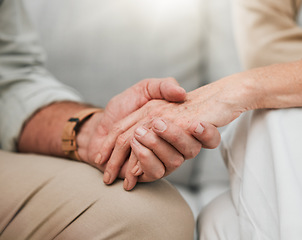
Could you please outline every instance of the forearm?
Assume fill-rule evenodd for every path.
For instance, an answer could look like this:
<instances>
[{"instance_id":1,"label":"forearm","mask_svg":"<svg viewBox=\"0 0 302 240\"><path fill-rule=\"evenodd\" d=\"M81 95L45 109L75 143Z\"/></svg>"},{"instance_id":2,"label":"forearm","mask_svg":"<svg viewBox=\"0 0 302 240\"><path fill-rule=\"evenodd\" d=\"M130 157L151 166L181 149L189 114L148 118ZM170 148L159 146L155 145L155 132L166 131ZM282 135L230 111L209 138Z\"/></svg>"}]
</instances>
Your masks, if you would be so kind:
<instances>
[{"instance_id":1,"label":"forearm","mask_svg":"<svg viewBox=\"0 0 302 240\"><path fill-rule=\"evenodd\" d=\"M238 117L244 112L257 109L302 107L302 60L297 62L272 65L247 71L229 76L195 90L187 94L187 101L183 104L179 106L180 110L174 114L175 121L185 124L189 122L198 120L210 123L218 127L224 126L228 124Z\"/></svg>"},{"instance_id":2,"label":"forearm","mask_svg":"<svg viewBox=\"0 0 302 240\"><path fill-rule=\"evenodd\" d=\"M54 103L41 109L32 116L25 124L19 139L18 144L18 151L23 152L29 152L64 157L65 155L61 148L62 144L61 143L62 134L64 126L68 120L68 119L72 117L77 113L82 110L90 106L74 102L57 102L59 103Z\"/></svg>"},{"instance_id":3,"label":"forearm","mask_svg":"<svg viewBox=\"0 0 302 240\"><path fill-rule=\"evenodd\" d=\"M274 108L279 108L302 107L302 61L299 61L291 63L276 64L265 67L255 69L228 77L224 79L228 85L225 89L232 89L233 93L229 93L226 97L232 99L230 101L234 103L237 101L241 109L248 110ZM233 83L233 87L229 85Z\"/></svg>"}]
</instances>

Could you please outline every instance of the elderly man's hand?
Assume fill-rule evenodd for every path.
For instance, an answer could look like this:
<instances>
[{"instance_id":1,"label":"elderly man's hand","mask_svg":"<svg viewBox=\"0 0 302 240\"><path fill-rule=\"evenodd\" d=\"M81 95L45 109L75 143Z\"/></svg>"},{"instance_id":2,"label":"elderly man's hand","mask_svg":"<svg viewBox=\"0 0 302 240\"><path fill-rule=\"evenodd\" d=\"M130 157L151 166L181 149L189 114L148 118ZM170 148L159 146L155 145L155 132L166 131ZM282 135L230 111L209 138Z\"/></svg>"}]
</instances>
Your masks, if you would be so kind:
<instances>
[{"instance_id":1,"label":"elderly man's hand","mask_svg":"<svg viewBox=\"0 0 302 240\"><path fill-rule=\"evenodd\" d=\"M154 99L164 99L171 102L183 102L186 97L186 93L184 89L179 86L175 79L171 78L164 79L147 79L140 82L111 99L103 112L94 114L92 117L83 124L77 137L78 152L82 160L104 171L105 164L97 164L104 158L110 155L112 150L104 146L105 151L99 151L100 147L104 144L105 137L112 132L116 133L118 131L116 128L116 123L120 121L139 109L151 100ZM135 125L139 119L128 117L127 120L127 124ZM118 126L122 128L124 126Z\"/></svg>"}]
</instances>

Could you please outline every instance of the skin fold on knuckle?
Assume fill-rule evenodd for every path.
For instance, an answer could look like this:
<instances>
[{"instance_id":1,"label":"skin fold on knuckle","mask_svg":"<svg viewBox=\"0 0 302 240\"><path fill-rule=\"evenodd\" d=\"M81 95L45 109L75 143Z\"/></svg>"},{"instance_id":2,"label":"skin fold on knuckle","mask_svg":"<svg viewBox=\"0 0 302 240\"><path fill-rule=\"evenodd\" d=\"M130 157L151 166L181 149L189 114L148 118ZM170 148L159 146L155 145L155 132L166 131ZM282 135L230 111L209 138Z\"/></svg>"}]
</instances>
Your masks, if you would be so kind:
<instances>
[{"instance_id":1,"label":"skin fold on knuckle","mask_svg":"<svg viewBox=\"0 0 302 240\"><path fill-rule=\"evenodd\" d=\"M179 130L176 131L175 132L174 130L173 135L170 136L170 140L172 143L176 143L180 141L181 137L180 138L181 135ZM168 134L168 133L169 132L165 133Z\"/></svg>"},{"instance_id":2,"label":"skin fold on knuckle","mask_svg":"<svg viewBox=\"0 0 302 240\"><path fill-rule=\"evenodd\" d=\"M106 171L107 171L111 173L111 174L114 173L115 173L121 169L121 168L118 163L114 162L110 162L107 164Z\"/></svg>"},{"instance_id":3,"label":"skin fold on knuckle","mask_svg":"<svg viewBox=\"0 0 302 240\"><path fill-rule=\"evenodd\" d=\"M151 136L146 136L146 140L145 138L146 143L145 143L148 148L153 150L158 148L158 144L157 139L150 135Z\"/></svg>"},{"instance_id":4,"label":"skin fold on knuckle","mask_svg":"<svg viewBox=\"0 0 302 240\"><path fill-rule=\"evenodd\" d=\"M109 155L109 153L111 153L114 146L114 143L107 141L103 143L101 148L101 152L104 153L101 155ZM108 154L103 154L106 153Z\"/></svg>"},{"instance_id":5,"label":"skin fold on knuckle","mask_svg":"<svg viewBox=\"0 0 302 240\"><path fill-rule=\"evenodd\" d=\"M142 149L138 149L136 153L137 158L142 162L147 161L149 161L147 160L151 157L150 156L147 151L146 151Z\"/></svg>"},{"instance_id":6,"label":"skin fold on knuckle","mask_svg":"<svg viewBox=\"0 0 302 240\"><path fill-rule=\"evenodd\" d=\"M179 156L174 158L172 164L171 162L172 168L172 169L176 169L180 167L183 163L185 159L184 158L183 156Z\"/></svg>"},{"instance_id":7,"label":"skin fold on knuckle","mask_svg":"<svg viewBox=\"0 0 302 240\"><path fill-rule=\"evenodd\" d=\"M116 124L112 127L111 132L111 134L114 135L118 135L122 133L123 131L123 130L120 124Z\"/></svg>"},{"instance_id":8,"label":"skin fold on knuckle","mask_svg":"<svg viewBox=\"0 0 302 240\"><path fill-rule=\"evenodd\" d=\"M188 154L188 159L191 159L197 156L200 151L202 147L201 144L197 144L193 146L190 148L189 156Z\"/></svg>"},{"instance_id":9,"label":"skin fold on knuckle","mask_svg":"<svg viewBox=\"0 0 302 240\"><path fill-rule=\"evenodd\" d=\"M149 180L151 181L155 181L161 179L163 176L164 178L165 170L161 168L162 169L158 169L155 171L150 171L145 173Z\"/></svg>"},{"instance_id":10,"label":"skin fold on knuckle","mask_svg":"<svg viewBox=\"0 0 302 240\"><path fill-rule=\"evenodd\" d=\"M119 136L118 137L116 141L116 145L115 145L117 149L123 149L125 148L129 145L129 141L127 137L123 134Z\"/></svg>"},{"instance_id":11,"label":"skin fold on knuckle","mask_svg":"<svg viewBox=\"0 0 302 240\"><path fill-rule=\"evenodd\" d=\"M165 172L166 171L162 168L157 171L155 173L154 177L156 177L156 179L160 179L164 176Z\"/></svg>"},{"instance_id":12,"label":"skin fold on knuckle","mask_svg":"<svg viewBox=\"0 0 302 240\"><path fill-rule=\"evenodd\" d=\"M144 174L145 174L154 181L155 180L160 179L164 176L165 172L165 168L163 166L161 167L154 167L152 162L151 160L152 158L151 153L150 153L146 151L143 151L139 153L138 152L137 156L139 160L144 166Z\"/></svg>"}]
</instances>

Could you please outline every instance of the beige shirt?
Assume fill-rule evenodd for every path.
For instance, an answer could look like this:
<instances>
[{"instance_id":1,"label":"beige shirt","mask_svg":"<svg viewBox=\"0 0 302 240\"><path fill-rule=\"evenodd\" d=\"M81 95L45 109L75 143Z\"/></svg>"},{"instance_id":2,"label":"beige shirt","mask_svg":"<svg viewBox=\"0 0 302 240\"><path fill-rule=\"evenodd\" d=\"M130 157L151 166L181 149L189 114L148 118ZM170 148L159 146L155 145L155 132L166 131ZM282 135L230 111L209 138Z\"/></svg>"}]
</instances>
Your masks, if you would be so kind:
<instances>
[{"instance_id":1,"label":"beige shirt","mask_svg":"<svg viewBox=\"0 0 302 240\"><path fill-rule=\"evenodd\" d=\"M245 68L251 68L271 64L299 60L302 58L302 30L298 24L298 16L301 6L302 0L234 0L234 23L237 43L239 50L240 57Z\"/></svg>"},{"instance_id":2,"label":"beige shirt","mask_svg":"<svg viewBox=\"0 0 302 240\"><path fill-rule=\"evenodd\" d=\"M0 5L0 148L7 150L15 150L17 140L24 123L32 114L40 108L53 102L65 100L80 101L81 99L78 93L74 90L56 80L43 66L46 57L43 49L39 46L37 36L31 25L22 3L22 0L4 0Z\"/></svg>"}]
</instances>

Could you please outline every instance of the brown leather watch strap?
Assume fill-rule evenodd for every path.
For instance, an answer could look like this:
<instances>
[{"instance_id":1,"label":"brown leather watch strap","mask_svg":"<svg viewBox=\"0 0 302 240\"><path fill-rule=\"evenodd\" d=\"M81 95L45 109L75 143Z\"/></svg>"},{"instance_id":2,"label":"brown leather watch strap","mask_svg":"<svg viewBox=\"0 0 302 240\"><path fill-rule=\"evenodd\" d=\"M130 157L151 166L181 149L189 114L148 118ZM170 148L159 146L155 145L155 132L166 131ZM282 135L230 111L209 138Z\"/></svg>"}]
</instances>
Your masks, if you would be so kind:
<instances>
[{"instance_id":1,"label":"brown leather watch strap","mask_svg":"<svg viewBox=\"0 0 302 240\"><path fill-rule=\"evenodd\" d=\"M72 159L80 161L81 160L77 151L78 145L77 147L76 139L76 135L78 131L81 124L95 113L97 112L101 112L104 110L97 108L89 108L81 111L77 113L74 117L70 118L66 124L65 124L62 135L62 149L67 156Z\"/></svg>"}]
</instances>

